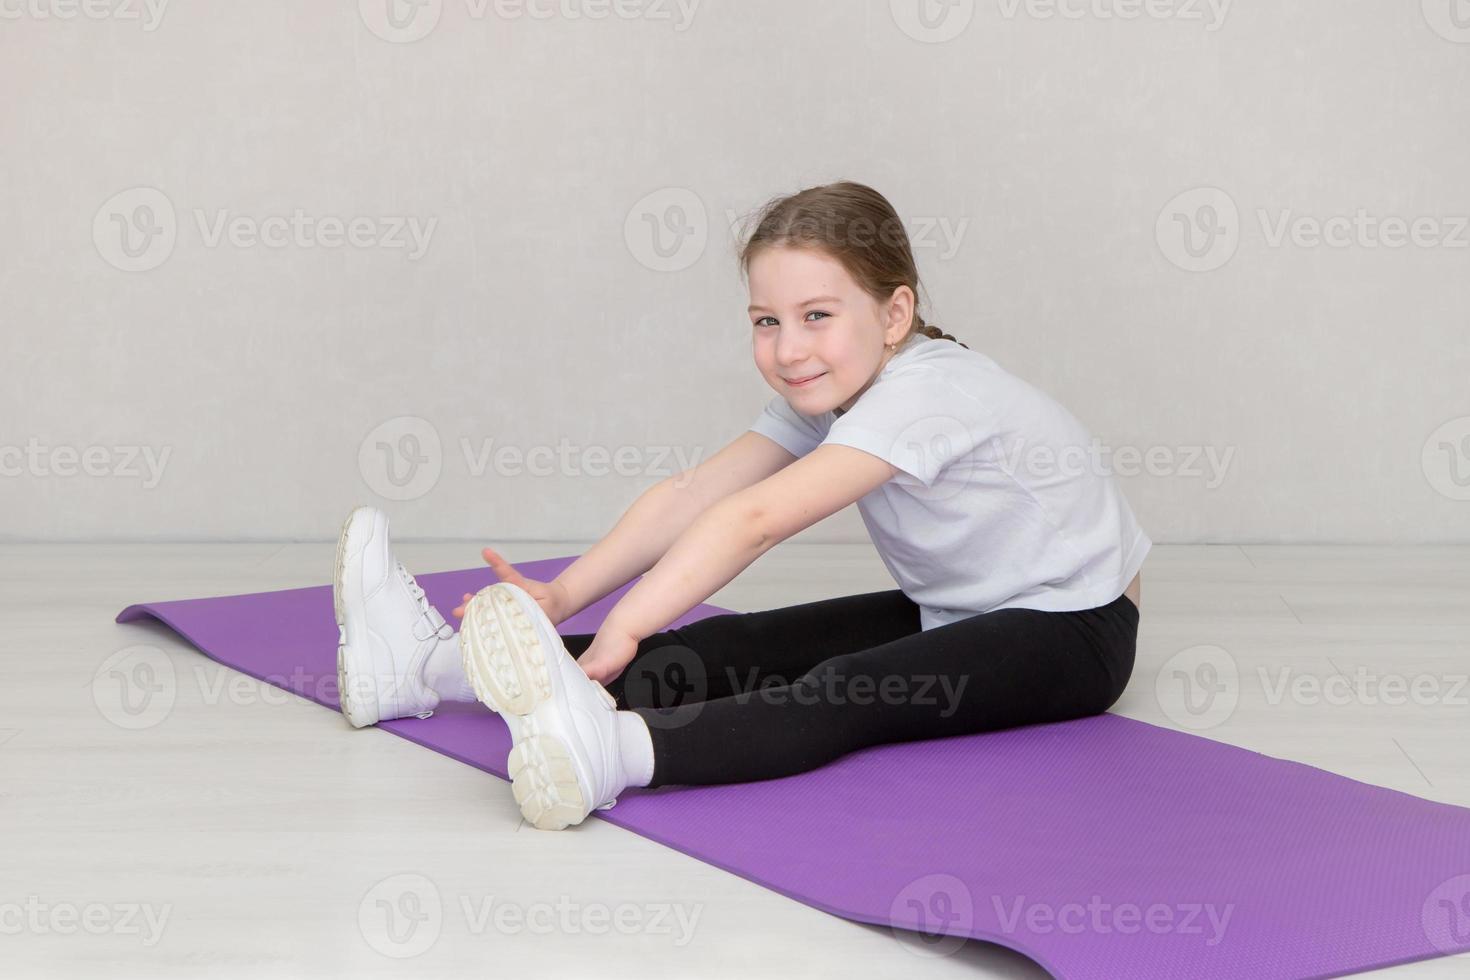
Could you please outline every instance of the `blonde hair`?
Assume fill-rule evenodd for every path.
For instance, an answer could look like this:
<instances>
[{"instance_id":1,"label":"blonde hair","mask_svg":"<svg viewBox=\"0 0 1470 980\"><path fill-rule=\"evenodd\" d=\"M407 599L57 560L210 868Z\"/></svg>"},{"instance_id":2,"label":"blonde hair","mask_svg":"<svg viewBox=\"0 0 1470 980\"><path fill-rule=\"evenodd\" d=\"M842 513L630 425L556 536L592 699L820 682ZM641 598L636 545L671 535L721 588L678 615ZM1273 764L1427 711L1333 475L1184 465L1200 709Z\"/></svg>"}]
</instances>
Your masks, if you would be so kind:
<instances>
[{"instance_id":1,"label":"blonde hair","mask_svg":"<svg viewBox=\"0 0 1470 980\"><path fill-rule=\"evenodd\" d=\"M900 285L908 286L916 298L909 331L893 347L901 346L913 333L966 345L924 320L918 311L919 279L908 236L898 215L885 197L869 186L845 180L806 189L768 201L757 213L754 230L739 251L741 273L748 277L750 260L762 249L775 246L817 248L839 261L861 288L879 302L887 301Z\"/></svg>"}]
</instances>

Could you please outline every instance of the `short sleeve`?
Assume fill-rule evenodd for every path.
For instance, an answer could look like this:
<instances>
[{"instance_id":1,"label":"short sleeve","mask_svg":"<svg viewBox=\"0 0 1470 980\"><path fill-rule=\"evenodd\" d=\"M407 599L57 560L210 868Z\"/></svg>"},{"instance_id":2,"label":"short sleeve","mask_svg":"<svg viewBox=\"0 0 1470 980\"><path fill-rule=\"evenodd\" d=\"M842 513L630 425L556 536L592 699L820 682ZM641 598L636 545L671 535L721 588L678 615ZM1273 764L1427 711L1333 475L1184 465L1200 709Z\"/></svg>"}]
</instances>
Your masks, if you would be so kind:
<instances>
[{"instance_id":1,"label":"short sleeve","mask_svg":"<svg viewBox=\"0 0 1470 980\"><path fill-rule=\"evenodd\" d=\"M990 416L980 401L928 366L915 365L884 375L859 396L852 409L836 418L823 442L850 446L879 457L922 482L925 487L931 487L946 468L969 455L987 439L992 429Z\"/></svg>"},{"instance_id":2,"label":"short sleeve","mask_svg":"<svg viewBox=\"0 0 1470 980\"><path fill-rule=\"evenodd\" d=\"M768 437L799 458L808 454L821 443L824 434L813 418L796 412L782 396L777 395L768 402L749 430Z\"/></svg>"}]
</instances>

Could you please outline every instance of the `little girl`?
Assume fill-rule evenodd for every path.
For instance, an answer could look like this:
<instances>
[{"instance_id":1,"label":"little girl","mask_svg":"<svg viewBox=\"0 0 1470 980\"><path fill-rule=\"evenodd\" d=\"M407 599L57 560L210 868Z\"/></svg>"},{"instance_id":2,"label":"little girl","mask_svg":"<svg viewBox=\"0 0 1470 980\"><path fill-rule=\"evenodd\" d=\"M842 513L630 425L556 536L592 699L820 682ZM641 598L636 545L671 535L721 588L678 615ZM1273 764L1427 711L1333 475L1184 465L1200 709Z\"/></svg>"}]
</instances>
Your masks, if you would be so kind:
<instances>
[{"instance_id":1,"label":"little girl","mask_svg":"<svg viewBox=\"0 0 1470 980\"><path fill-rule=\"evenodd\" d=\"M464 621L457 635L390 551L385 515L369 507L352 512L338 554L339 677L344 711L354 725L431 712L441 699L480 700L503 716L514 739L507 765L521 812L538 829L560 829L612 804L626 787L747 782L801 773L863 747L1068 720L1103 712L1117 701L1132 673L1140 611L1140 570L1151 544L1110 475L1084 463L1090 433L1057 401L921 319L916 309L919 280L907 237L889 201L868 186L840 181L769 202L739 257L749 288L754 361L775 394L749 431L697 467L646 490L609 534L549 583L527 579L488 547L483 554L500 579L452 611ZM775 544L855 502L881 559L900 588L757 612L716 615L674 630L666 626L717 591ZM594 634L558 635L555 625L641 574Z\"/></svg>"}]
</instances>

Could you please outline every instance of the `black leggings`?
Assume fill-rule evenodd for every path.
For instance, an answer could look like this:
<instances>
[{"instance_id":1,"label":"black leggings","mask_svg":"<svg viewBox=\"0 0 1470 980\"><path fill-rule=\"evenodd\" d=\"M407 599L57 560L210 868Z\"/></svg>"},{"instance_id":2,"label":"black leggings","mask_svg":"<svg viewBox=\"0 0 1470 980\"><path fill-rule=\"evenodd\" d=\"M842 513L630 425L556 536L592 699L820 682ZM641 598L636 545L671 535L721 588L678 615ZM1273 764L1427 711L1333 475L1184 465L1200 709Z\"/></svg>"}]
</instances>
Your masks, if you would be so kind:
<instances>
[{"instance_id":1,"label":"black leggings","mask_svg":"<svg viewBox=\"0 0 1470 980\"><path fill-rule=\"evenodd\" d=\"M1087 610L1054 612L1015 608L990 611L922 632L918 606L897 588L756 612L720 614L642 639L632 662L606 686L621 708L637 711L648 722L654 749L653 786L731 783L780 777L810 770L863 747L1075 719L1103 712L1118 700L1132 673L1140 611L1124 594L1106 605ZM571 634L561 637L574 658L589 648L595 634Z\"/></svg>"}]
</instances>

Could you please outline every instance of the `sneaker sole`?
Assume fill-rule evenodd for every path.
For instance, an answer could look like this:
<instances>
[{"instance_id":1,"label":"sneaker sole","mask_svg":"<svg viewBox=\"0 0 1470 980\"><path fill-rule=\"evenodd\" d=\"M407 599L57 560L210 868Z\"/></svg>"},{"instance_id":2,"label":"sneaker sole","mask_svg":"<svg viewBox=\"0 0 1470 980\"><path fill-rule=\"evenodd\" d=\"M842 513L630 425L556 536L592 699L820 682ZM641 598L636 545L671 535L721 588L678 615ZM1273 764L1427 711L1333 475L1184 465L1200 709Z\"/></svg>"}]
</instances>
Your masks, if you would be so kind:
<instances>
[{"instance_id":1,"label":"sneaker sole","mask_svg":"<svg viewBox=\"0 0 1470 980\"><path fill-rule=\"evenodd\" d=\"M354 582L347 581L346 573L347 547L351 526L360 514L371 514L371 507L358 507L353 509L344 523L339 538L334 566L333 591L334 612L338 631L337 661L340 709L351 725L357 728L375 725L379 720L371 705L360 703L353 698L349 677L353 675L363 676L361 658L348 641L349 633L344 598L346 592L354 589L360 594L361 589L360 570L353 576ZM353 623L352 634L361 634L362 624Z\"/></svg>"},{"instance_id":2,"label":"sneaker sole","mask_svg":"<svg viewBox=\"0 0 1470 980\"><path fill-rule=\"evenodd\" d=\"M497 584L481 590L466 606L461 631L461 646L466 675L480 700L504 717L515 733L522 720L555 696L539 632L518 600ZM557 830L582 822L591 811L578 779L578 765L571 750L562 738L551 734L531 734L517 740L506 761L514 795L524 817L539 830Z\"/></svg>"},{"instance_id":3,"label":"sneaker sole","mask_svg":"<svg viewBox=\"0 0 1470 980\"><path fill-rule=\"evenodd\" d=\"M512 781L513 794L525 818L539 830L560 830L583 821L590 812L577 779L576 765L565 743L553 735L536 735L519 742L509 754L507 765Z\"/></svg>"}]
</instances>

